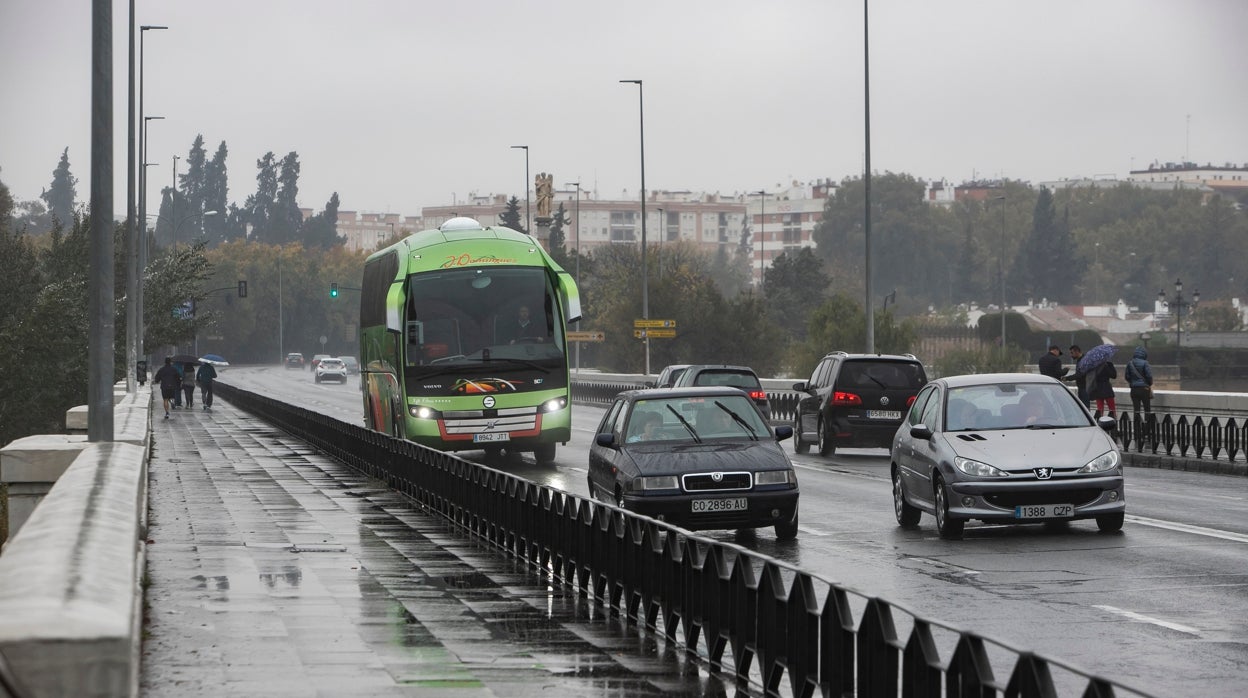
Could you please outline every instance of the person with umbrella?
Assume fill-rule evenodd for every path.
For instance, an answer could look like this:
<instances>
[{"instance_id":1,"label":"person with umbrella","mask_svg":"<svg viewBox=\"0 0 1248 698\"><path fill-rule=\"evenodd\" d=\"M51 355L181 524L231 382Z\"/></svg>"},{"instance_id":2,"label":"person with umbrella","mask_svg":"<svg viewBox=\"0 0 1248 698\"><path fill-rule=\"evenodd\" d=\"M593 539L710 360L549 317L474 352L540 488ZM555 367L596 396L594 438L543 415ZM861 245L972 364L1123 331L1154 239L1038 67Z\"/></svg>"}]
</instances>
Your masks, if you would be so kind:
<instances>
[{"instance_id":1,"label":"person with umbrella","mask_svg":"<svg viewBox=\"0 0 1248 698\"><path fill-rule=\"evenodd\" d=\"M1111 381L1117 377L1117 372L1111 361L1118 347L1110 344L1104 344L1093 348L1083 355L1077 366L1077 370L1091 378L1091 384L1088 389L1089 398L1096 401L1095 416L1099 418L1103 413L1116 418L1115 394Z\"/></svg>"},{"instance_id":2,"label":"person with umbrella","mask_svg":"<svg viewBox=\"0 0 1248 698\"><path fill-rule=\"evenodd\" d=\"M213 382L217 375L215 368L211 363L205 361L200 366L196 374L196 379L201 388L201 399L204 411L211 411L211 407L213 402Z\"/></svg>"}]
</instances>

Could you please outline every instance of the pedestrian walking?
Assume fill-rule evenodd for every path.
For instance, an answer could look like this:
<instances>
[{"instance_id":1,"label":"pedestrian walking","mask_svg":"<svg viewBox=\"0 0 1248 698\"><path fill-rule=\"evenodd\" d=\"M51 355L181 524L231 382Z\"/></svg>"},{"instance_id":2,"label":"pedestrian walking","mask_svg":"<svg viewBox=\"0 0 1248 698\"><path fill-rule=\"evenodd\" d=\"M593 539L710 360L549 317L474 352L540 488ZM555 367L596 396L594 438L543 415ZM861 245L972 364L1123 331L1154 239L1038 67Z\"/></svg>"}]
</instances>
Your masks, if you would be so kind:
<instances>
[{"instance_id":1,"label":"pedestrian walking","mask_svg":"<svg viewBox=\"0 0 1248 698\"><path fill-rule=\"evenodd\" d=\"M153 377L153 383L160 385L163 405L165 412L164 418L168 420L171 407L171 402L178 393L181 385L182 378L173 363L171 357L166 357L163 365Z\"/></svg>"},{"instance_id":2,"label":"pedestrian walking","mask_svg":"<svg viewBox=\"0 0 1248 698\"><path fill-rule=\"evenodd\" d=\"M191 409L193 405L193 399L196 385L195 374L195 365L187 363L184 367L183 374L182 391L184 395L187 409Z\"/></svg>"},{"instance_id":3,"label":"pedestrian walking","mask_svg":"<svg viewBox=\"0 0 1248 698\"><path fill-rule=\"evenodd\" d=\"M1125 366L1124 377L1129 386L1133 412L1140 413L1143 406L1143 413L1151 413L1151 401L1153 394L1153 375L1150 364L1147 360L1147 350L1143 347L1137 347L1133 353L1133 357Z\"/></svg>"},{"instance_id":4,"label":"pedestrian walking","mask_svg":"<svg viewBox=\"0 0 1248 698\"><path fill-rule=\"evenodd\" d=\"M1075 383L1078 398L1086 408L1090 409L1091 403L1088 395L1087 380L1087 375L1078 370L1078 365L1079 359L1083 356L1083 352L1079 345L1071 345L1069 348L1070 357L1075 361L1075 367L1071 373L1063 378L1064 381Z\"/></svg>"},{"instance_id":5,"label":"pedestrian walking","mask_svg":"<svg viewBox=\"0 0 1248 698\"><path fill-rule=\"evenodd\" d=\"M1097 368L1092 376L1092 383L1088 391L1090 398L1096 401L1095 417L1099 418L1105 414L1111 417L1116 417L1116 410L1115 395L1112 380L1117 379L1117 372L1112 362L1106 361Z\"/></svg>"},{"instance_id":6,"label":"pedestrian walking","mask_svg":"<svg viewBox=\"0 0 1248 698\"><path fill-rule=\"evenodd\" d=\"M178 377L178 385L174 392L172 408L176 410L182 406L182 396L183 392L181 387L183 379L184 369L180 363L172 363L174 369Z\"/></svg>"},{"instance_id":7,"label":"pedestrian walking","mask_svg":"<svg viewBox=\"0 0 1248 698\"><path fill-rule=\"evenodd\" d=\"M1038 364L1039 372L1043 375L1049 376L1059 380L1063 378L1067 371L1062 367L1061 359L1062 351L1059 346L1053 345L1048 347L1047 352L1038 359Z\"/></svg>"},{"instance_id":8,"label":"pedestrian walking","mask_svg":"<svg viewBox=\"0 0 1248 698\"><path fill-rule=\"evenodd\" d=\"M201 399L204 411L210 411L213 403L213 383L217 375L215 368L212 364L207 363L203 363L196 373L196 379L200 386L201 390Z\"/></svg>"}]
</instances>

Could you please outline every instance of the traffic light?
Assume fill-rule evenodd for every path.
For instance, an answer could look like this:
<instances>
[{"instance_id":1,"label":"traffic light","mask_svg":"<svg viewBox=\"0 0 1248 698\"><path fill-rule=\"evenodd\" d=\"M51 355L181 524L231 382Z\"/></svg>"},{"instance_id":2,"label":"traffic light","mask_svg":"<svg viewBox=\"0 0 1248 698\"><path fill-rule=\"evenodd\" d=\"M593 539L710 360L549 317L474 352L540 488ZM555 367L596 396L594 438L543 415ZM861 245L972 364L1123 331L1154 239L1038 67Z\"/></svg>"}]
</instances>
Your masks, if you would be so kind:
<instances>
[{"instance_id":1,"label":"traffic light","mask_svg":"<svg viewBox=\"0 0 1248 698\"><path fill-rule=\"evenodd\" d=\"M331 283L330 296L332 298L338 297L338 283Z\"/></svg>"},{"instance_id":2,"label":"traffic light","mask_svg":"<svg viewBox=\"0 0 1248 698\"><path fill-rule=\"evenodd\" d=\"M243 298L247 297L247 280L238 280L238 297Z\"/></svg>"}]
</instances>

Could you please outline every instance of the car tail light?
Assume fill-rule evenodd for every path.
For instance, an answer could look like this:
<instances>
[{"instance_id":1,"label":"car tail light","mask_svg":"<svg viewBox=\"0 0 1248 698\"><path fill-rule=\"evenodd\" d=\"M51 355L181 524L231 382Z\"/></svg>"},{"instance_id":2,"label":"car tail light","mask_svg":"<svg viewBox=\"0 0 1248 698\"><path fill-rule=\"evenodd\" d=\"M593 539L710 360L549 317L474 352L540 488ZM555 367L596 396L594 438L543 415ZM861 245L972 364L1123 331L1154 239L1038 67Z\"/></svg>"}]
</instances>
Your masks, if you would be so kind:
<instances>
[{"instance_id":1,"label":"car tail light","mask_svg":"<svg viewBox=\"0 0 1248 698\"><path fill-rule=\"evenodd\" d=\"M754 390L749 392L749 397L754 400L766 400L766 392L759 390Z\"/></svg>"},{"instance_id":2,"label":"car tail light","mask_svg":"<svg viewBox=\"0 0 1248 698\"><path fill-rule=\"evenodd\" d=\"M834 405L862 405L862 399L858 394L837 391L833 393L831 404Z\"/></svg>"},{"instance_id":3,"label":"car tail light","mask_svg":"<svg viewBox=\"0 0 1248 698\"><path fill-rule=\"evenodd\" d=\"M909 397L908 397L906 402L907 408L911 407L915 401L917 397L917 395L913 395Z\"/></svg>"}]
</instances>

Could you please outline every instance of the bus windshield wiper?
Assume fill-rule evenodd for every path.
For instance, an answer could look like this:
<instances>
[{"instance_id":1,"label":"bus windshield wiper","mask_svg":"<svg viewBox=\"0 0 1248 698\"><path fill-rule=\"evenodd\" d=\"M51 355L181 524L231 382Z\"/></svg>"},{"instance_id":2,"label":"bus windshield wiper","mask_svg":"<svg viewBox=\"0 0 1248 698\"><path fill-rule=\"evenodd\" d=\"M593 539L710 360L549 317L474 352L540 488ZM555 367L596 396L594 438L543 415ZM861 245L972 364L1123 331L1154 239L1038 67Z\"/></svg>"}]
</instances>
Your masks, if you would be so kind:
<instances>
[{"instance_id":1,"label":"bus windshield wiper","mask_svg":"<svg viewBox=\"0 0 1248 698\"><path fill-rule=\"evenodd\" d=\"M469 360L494 363L497 362L504 362L511 363L535 369L547 374L551 373L551 369L536 362L525 359L509 357L500 357L484 354L480 357L475 357Z\"/></svg>"},{"instance_id":2,"label":"bus windshield wiper","mask_svg":"<svg viewBox=\"0 0 1248 698\"><path fill-rule=\"evenodd\" d=\"M670 404L665 407L673 414L692 436L696 443L701 443L702 441L694 429L686 419L676 410L670 405Z\"/></svg>"}]
</instances>

